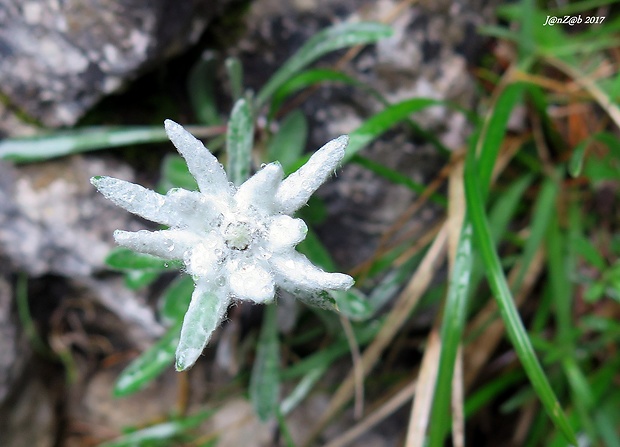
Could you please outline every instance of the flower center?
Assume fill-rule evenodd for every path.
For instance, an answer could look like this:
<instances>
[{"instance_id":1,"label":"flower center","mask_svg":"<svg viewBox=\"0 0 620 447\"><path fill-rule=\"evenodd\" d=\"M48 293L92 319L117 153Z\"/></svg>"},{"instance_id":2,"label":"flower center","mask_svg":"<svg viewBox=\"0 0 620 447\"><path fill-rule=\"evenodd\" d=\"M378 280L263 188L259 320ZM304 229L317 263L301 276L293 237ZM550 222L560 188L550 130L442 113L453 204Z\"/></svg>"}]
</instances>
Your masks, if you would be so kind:
<instances>
[{"instance_id":1,"label":"flower center","mask_svg":"<svg viewBox=\"0 0 620 447\"><path fill-rule=\"evenodd\" d=\"M252 241L252 234L250 226L247 222L231 222L226 228L223 235L226 243L229 248L239 250L246 250Z\"/></svg>"}]
</instances>

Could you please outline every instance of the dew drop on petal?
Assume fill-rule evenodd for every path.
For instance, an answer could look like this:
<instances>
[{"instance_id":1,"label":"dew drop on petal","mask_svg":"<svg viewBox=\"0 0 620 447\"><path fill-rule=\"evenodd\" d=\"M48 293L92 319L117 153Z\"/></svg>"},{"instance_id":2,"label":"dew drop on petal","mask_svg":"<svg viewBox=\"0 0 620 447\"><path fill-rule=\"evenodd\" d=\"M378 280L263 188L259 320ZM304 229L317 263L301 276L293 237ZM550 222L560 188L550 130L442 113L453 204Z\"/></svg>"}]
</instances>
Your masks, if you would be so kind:
<instances>
[{"instance_id":1,"label":"dew drop on petal","mask_svg":"<svg viewBox=\"0 0 620 447\"><path fill-rule=\"evenodd\" d=\"M261 169L267 166L267 164L265 163L263 163L260 165Z\"/></svg>"},{"instance_id":2,"label":"dew drop on petal","mask_svg":"<svg viewBox=\"0 0 620 447\"><path fill-rule=\"evenodd\" d=\"M169 239L166 239L164 242L164 244L169 252L171 252L174 250L175 246L173 241Z\"/></svg>"},{"instance_id":3,"label":"dew drop on petal","mask_svg":"<svg viewBox=\"0 0 620 447\"><path fill-rule=\"evenodd\" d=\"M219 286L224 286L226 283L226 278L223 276L221 276L216 279L216 284Z\"/></svg>"}]
</instances>

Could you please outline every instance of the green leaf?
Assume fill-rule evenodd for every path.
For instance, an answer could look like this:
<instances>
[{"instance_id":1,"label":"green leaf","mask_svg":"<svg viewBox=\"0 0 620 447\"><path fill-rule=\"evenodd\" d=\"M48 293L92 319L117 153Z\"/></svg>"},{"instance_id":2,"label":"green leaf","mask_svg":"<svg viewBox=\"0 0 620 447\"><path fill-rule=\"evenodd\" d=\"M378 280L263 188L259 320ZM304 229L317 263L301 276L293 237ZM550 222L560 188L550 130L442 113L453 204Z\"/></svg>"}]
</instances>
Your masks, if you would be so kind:
<instances>
[{"instance_id":1,"label":"green leaf","mask_svg":"<svg viewBox=\"0 0 620 447\"><path fill-rule=\"evenodd\" d=\"M199 425L216 412L214 411L202 411L197 414L178 420L158 424L129 433L120 437L119 439L104 443L99 445L99 447L128 447L145 446L157 441L168 441Z\"/></svg>"},{"instance_id":2,"label":"green leaf","mask_svg":"<svg viewBox=\"0 0 620 447\"><path fill-rule=\"evenodd\" d=\"M619 178L618 172L620 157L620 140L614 134L607 132L598 132L579 143L575 148L569 162L568 169L571 176L576 177L582 174L584 164L586 162L586 170L583 174L593 180L615 179ZM593 141L598 141L606 145L611 152L604 157L607 160L600 162L594 159L585 160L586 150Z\"/></svg>"},{"instance_id":3,"label":"green leaf","mask_svg":"<svg viewBox=\"0 0 620 447\"><path fill-rule=\"evenodd\" d=\"M374 313L374 309L367 297L362 292L355 288L352 288L346 291L338 290L329 291L332 297L333 297L337 304L339 312L354 321L362 321L367 319Z\"/></svg>"},{"instance_id":4,"label":"green leaf","mask_svg":"<svg viewBox=\"0 0 620 447\"><path fill-rule=\"evenodd\" d=\"M235 104L231 113L231 117L228 126L226 146L227 146L228 163L228 167L227 171L229 179L237 186L243 183L249 176L250 170L254 128L252 114L249 105L245 99L240 99Z\"/></svg>"},{"instance_id":5,"label":"green leaf","mask_svg":"<svg viewBox=\"0 0 620 447\"><path fill-rule=\"evenodd\" d=\"M482 130L478 140L478 144L476 148L476 154L478 158L478 172L480 176L480 184L482 188L482 196L485 200L488 192L495 163L505 135L509 119L516 105L521 101L524 88L523 84L518 83L509 85L498 98L493 107L493 111L487 117L482 125Z\"/></svg>"},{"instance_id":6,"label":"green leaf","mask_svg":"<svg viewBox=\"0 0 620 447\"><path fill-rule=\"evenodd\" d=\"M334 271L336 267L329 253L316 234L311 228L309 228L305 239L301 243L297 245L297 250L302 253L314 264L328 271Z\"/></svg>"},{"instance_id":7,"label":"green leaf","mask_svg":"<svg viewBox=\"0 0 620 447\"><path fill-rule=\"evenodd\" d=\"M303 113L299 110L294 110L285 117L281 123L278 131L269 142L267 150L267 157L270 162L276 160L280 162L285 172L290 172L289 169L302 154L306 144L308 132L308 128L307 121Z\"/></svg>"},{"instance_id":8,"label":"green leaf","mask_svg":"<svg viewBox=\"0 0 620 447\"><path fill-rule=\"evenodd\" d=\"M430 432L429 446L434 447L443 445L444 439L450 425L450 415L449 410L452 378L458 349L463 336L463 330L465 322L469 289L473 264L473 251L472 246L473 240L471 224L466 216L463 223L457 247L456 257L449 278L448 290L441 329L441 345L440 360L435 392L431 414L433 428Z\"/></svg>"},{"instance_id":9,"label":"green leaf","mask_svg":"<svg viewBox=\"0 0 620 447\"><path fill-rule=\"evenodd\" d=\"M178 371L183 371L191 367L200 356L204 348L215 330L219 325L224 317L230 303L229 288L219 286L203 281L198 281L195 288L188 308L183 321L180 337L177 349L175 366Z\"/></svg>"},{"instance_id":10,"label":"green leaf","mask_svg":"<svg viewBox=\"0 0 620 447\"><path fill-rule=\"evenodd\" d=\"M397 171L360 155L356 154L351 161L389 180L395 184L400 184L405 186L416 193L421 194L426 188L426 186L414 181L409 177L400 173ZM430 199L436 203L447 207L447 202L444 196L436 193L430 196Z\"/></svg>"},{"instance_id":11,"label":"green leaf","mask_svg":"<svg viewBox=\"0 0 620 447\"><path fill-rule=\"evenodd\" d=\"M555 202L558 194L558 187L556 181L552 179L547 179L542 185L533 208L529 236L525 243L522 254L519 258L520 267L517 275L514 281L513 289L518 290L524 277L526 272L537 252L545 240L547 230L554 214L557 213Z\"/></svg>"},{"instance_id":12,"label":"green leaf","mask_svg":"<svg viewBox=\"0 0 620 447\"><path fill-rule=\"evenodd\" d=\"M124 270L124 276L125 284L129 289L133 290L137 290L141 288L145 287L154 282L159 276L161 272L160 270Z\"/></svg>"},{"instance_id":13,"label":"green leaf","mask_svg":"<svg viewBox=\"0 0 620 447\"><path fill-rule=\"evenodd\" d=\"M337 359L350 353L350 346L345 336L340 332L340 338L330 345L319 350L300 361L283 370L281 374L281 380L289 380L309 374L314 370L318 368L323 368L328 369ZM355 337L360 346L363 346L374 339L381 327L382 320L379 318L360 326L359 328L354 327Z\"/></svg>"},{"instance_id":14,"label":"green leaf","mask_svg":"<svg viewBox=\"0 0 620 447\"><path fill-rule=\"evenodd\" d=\"M279 376L280 356L276 310L275 304L270 304L265 307L262 325L257 348L256 358L252 372L249 391L251 401L255 411L261 421L267 421L275 417L278 410L280 380Z\"/></svg>"},{"instance_id":15,"label":"green leaf","mask_svg":"<svg viewBox=\"0 0 620 447\"><path fill-rule=\"evenodd\" d=\"M146 351L134 360L131 363L119 376L116 382L113 393L117 397L127 396L136 392L144 388L159 376L169 367L173 365L175 350L179 339L180 323L168 329L164 336Z\"/></svg>"},{"instance_id":16,"label":"green leaf","mask_svg":"<svg viewBox=\"0 0 620 447\"><path fill-rule=\"evenodd\" d=\"M194 112L199 122L206 125L216 125L221 123L217 107L215 88L217 68L217 61L216 54L212 51L205 51L200 58L192 68L189 75L187 88L190 101Z\"/></svg>"},{"instance_id":17,"label":"green leaf","mask_svg":"<svg viewBox=\"0 0 620 447\"><path fill-rule=\"evenodd\" d=\"M192 277L184 275L176 279L167 287L162 296L162 303L160 312L163 319L168 321L171 323L181 322L188 308L194 288Z\"/></svg>"},{"instance_id":18,"label":"green leaf","mask_svg":"<svg viewBox=\"0 0 620 447\"><path fill-rule=\"evenodd\" d=\"M182 268L182 261L170 261L146 254L140 254L136 253L131 250L121 247L116 247L110 251L104 262L110 267L119 270L138 270L163 271L172 268Z\"/></svg>"},{"instance_id":19,"label":"green leaf","mask_svg":"<svg viewBox=\"0 0 620 447\"><path fill-rule=\"evenodd\" d=\"M295 298L307 305L327 310L334 311L338 310L336 303L336 301L330 292L325 290L321 291L316 291L312 292L302 291L298 291L292 294Z\"/></svg>"},{"instance_id":20,"label":"green leaf","mask_svg":"<svg viewBox=\"0 0 620 447\"><path fill-rule=\"evenodd\" d=\"M490 174L482 176L478 169L475 152L470 150L467 157L465 168L465 187L467 207L471 220L478 249L485 265L488 279L510 339L537 394L552 421L570 442L576 445L575 435L538 361L530 340L521 320L501 266L500 260L494 246L486 215L484 211L484 196L487 190L486 185L480 185L480 179L490 178Z\"/></svg>"},{"instance_id":21,"label":"green leaf","mask_svg":"<svg viewBox=\"0 0 620 447\"><path fill-rule=\"evenodd\" d=\"M274 94L271 104L270 116L274 115L286 98L303 89L321 83L334 82L361 88L386 106L387 102L377 90L351 76L336 70L325 68L317 68L303 71L295 75L282 85Z\"/></svg>"},{"instance_id":22,"label":"green leaf","mask_svg":"<svg viewBox=\"0 0 620 447\"><path fill-rule=\"evenodd\" d=\"M158 189L161 193L165 193L173 188L180 188L192 191L197 191L198 189L197 182L191 174L184 159L180 156L176 155L167 155L162 163L161 170L161 180Z\"/></svg>"},{"instance_id":23,"label":"green leaf","mask_svg":"<svg viewBox=\"0 0 620 447\"><path fill-rule=\"evenodd\" d=\"M326 362L311 369L305 374L296 386L285 399L283 399L280 405L280 412L284 415L288 414L299 405L300 402L307 397L316 384L329 368L330 364Z\"/></svg>"},{"instance_id":24,"label":"green leaf","mask_svg":"<svg viewBox=\"0 0 620 447\"><path fill-rule=\"evenodd\" d=\"M7 139L0 141L0 159L9 160L17 162L35 162L68 155L109 148L139 144L162 142L168 140L163 126L119 127L103 126L78 129L67 131L57 131L51 134L24 138Z\"/></svg>"},{"instance_id":25,"label":"green leaf","mask_svg":"<svg viewBox=\"0 0 620 447\"><path fill-rule=\"evenodd\" d=\"M367 120L359 127L349 134L349 143L346 149L346 153L342 163L346 163L358 152L368 144L380 136L398 123L408 118L411 114L432 106L441 106L456 107L446 101L426 98L415 98L398 103L387 107Z\"/></svg>"},{"instance_id":26,"label":"green leaf","mask_svg":"<svg viewBox=\"0 0 620 447\"><path fill-rule=\"evenodd\" d=\"M365 23L347 23L335 25L316 34L310 39L290 58L276 72L259 92L256 98L256 108L262 107L283 84L308 65L325 54L346 47L373 43L392 34L391 28L385 25L374 23Z\"/></svg>"},{"instance_id":27,"label":"green leaf","mask_svg":"<svg viewBox=\"0 0 620 447\"><path fill-rule=\"evenodd\" d=\"M228 57L225 61L225 65L229 80L232 95L234 102L240 99L243 93L243 68L241 62L238 58L234 57Z\"/></svg>"}]
</instances>

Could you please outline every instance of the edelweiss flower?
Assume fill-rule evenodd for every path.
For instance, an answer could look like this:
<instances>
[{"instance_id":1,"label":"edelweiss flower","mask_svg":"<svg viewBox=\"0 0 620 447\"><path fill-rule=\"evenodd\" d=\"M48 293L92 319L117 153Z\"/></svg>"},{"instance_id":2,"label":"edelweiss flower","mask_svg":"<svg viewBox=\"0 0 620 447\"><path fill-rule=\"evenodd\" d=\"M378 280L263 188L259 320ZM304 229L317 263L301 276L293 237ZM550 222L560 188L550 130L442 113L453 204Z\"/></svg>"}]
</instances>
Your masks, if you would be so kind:
<instances>
[{"instance_id":1,"label":"edelweiss flower","mask_svg":"<svg viewBox=\"0 0 620 447\"><path fill-rule=\"evenodd\" d=\"M154 232L143 230L135 232L116 230L114 236L117 243L132 250L171 260L182 260L188 273L192 275L196 286L187 312L184 319L176 355L176 368L183 371L193 365L202 352L213 331L224 317L229 304L234 299L264 303L274 300L276 285L311 304L322 304L321 294L326 290L347 290L354 282L350 276L338 273L327 273L313 265L305 256L295 251L295 246L305 238L308 228L302 220L290 216L306 203L313 192L329 177L343 157L349 137L343 136L329 142L313 155L306 164L283 180L283 169L277 161L266 165L238 188L230 183L222 166L203 144L175 122L166 119L165 128L168 136L186 161L190 172L196 179L200 192L173 188L165 196L132 183L108 177L93 177L90 182L105 196L119 206L146 219L166 225L169 229Z\"/></svg>"}]
</instances>

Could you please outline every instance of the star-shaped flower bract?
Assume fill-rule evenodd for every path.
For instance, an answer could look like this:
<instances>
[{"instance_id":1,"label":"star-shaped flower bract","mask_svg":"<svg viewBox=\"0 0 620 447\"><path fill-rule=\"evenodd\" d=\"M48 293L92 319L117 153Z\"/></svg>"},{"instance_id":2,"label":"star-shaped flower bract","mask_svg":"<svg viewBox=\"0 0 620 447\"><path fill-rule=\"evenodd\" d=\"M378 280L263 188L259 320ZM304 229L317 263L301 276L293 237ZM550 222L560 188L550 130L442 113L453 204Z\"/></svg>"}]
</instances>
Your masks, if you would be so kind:
<instances>
[{"instance_id":1,"label":"star-shaped flower bract","mask_svg":"<svg viewBox=\"0 0 620 447\"><path fill-rule=\"evenodd\" d=\"M109 177L94 177L90 181L104 196L119 206L146 219L168 226L166 230L130 232L118 230L113 234L117 243L132 250L170 260L182 260L195 285L190 305L184 319L176 355L176 370L183 370L192 366L203 351L213 331L222 320L231 301L235 299L264 303L274 300L276 285L311 304L324 305L325 290L345 290L353 286L353 279L346 274L324 272L295 250L295 246L305 238L308 229L303 220L292 217L293 213L305 204L311 195L335 170L344 155L348 137L342 136L329 142L315 153L306 164L283 180L283 170L278 162L268 164L237 188L230 183L222 166L203 144L177 123L166 119L165 128L168 136L186 161L190 172L196 179L200 192L173 188L165 196L132 183Z\"/></svg>"}]
</instances>

